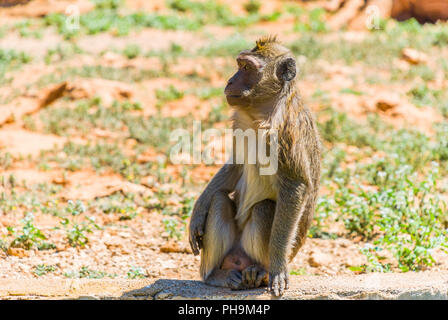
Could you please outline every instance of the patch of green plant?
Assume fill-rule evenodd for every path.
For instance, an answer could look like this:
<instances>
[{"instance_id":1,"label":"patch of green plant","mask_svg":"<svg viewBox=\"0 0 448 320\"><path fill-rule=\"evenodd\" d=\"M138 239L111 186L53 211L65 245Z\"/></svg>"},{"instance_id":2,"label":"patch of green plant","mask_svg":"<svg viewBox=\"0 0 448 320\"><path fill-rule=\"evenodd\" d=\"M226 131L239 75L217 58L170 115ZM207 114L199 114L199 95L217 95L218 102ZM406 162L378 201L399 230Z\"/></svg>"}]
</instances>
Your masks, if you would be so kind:
<instances>
[{"instance_id":1,"label":"patch of green plant","mask_svg":"<svg viewBox=\"0 0 448 320\"><path fill-rule=\"evenodd\" d=\"M34 248L41 250L54 249L56 245L44 242L47 238L39 228L34 225L34 218L33 214L29 211L21 221L22 225L22 231L17 231L12 227L7 227L8 232L15 237L10 244L11 247L18 247L23 248L27 250Z\"/></svg>"},{"instance_id":2,"label":"patch of green plant","mask_svg":"<svg viewBox=\"0 0 448 320\"><path fill-rule=\"evenodd\" d=\"M17 68L23 64L29 63L32 60L30 56L24 52L20 52L15 50L9 49L0 49L0 83L2 82L6 72Z\"/></svg>"},{"instance_id":3,"label":"patch of green plant","mask_svg":"<svg viewBox=\"0 0 448 320\"><path fill-rule=\"evenodd\" d=\"M299 39L293 42L288 45L291 51L296 55L300 56L304 56L311 60L319 58L323 53L326 48L326 44L322 41L318 40L314 35L308 33L304 33Z\"/></svg>"},{"instance_id":4,"label":"patch of green plant","mask_svg":"<svg viewBox=\"0 0 448 320\"><path fill-rule=\"evenodd\" d=\"M344 88L339 91L340 93L356 95L358 96L366 94L364 92L360 91L350 88Z\"/></svg>"},{"instance_id":5,"label":"patch of green plant","mask_svg":"<svg viewBox=\"0 0 448 320\"><path fill-rule=\"evenodd\" d=\"M43 25L46 26L55 26L59 34L63 36L65 40L69 40L75 37L79 32L79 28L75 28L69 25L67 22L68 17L65 15L61 13L50 13L43 18Z\"/></svg>"},{"instance_id":6,"label":"patch of green plant","mask_svg":"<svg viewBox=\"0 0 448 320\"><path fill-rule=\"evenodd\" d=\"M238 16L233 13L228 6L214 0L199 1L181 0L171 0L167 2L171 8L179 12L190 14L194 17L193 20L198 22L199 25L218 24L228 26L244 27L262 20L268 20L277 18L279 13L275 11L273 14L264 16L258 14L257 1L251 1L252 3L247 6L249 14L246 16Z\"/></svg>"},{"instance_id":7,"label":"patch of green plant","mask_svg":"<svg viewBox=\"0 0 448 320\"><path fill-rule=\"evenodd\" d=\"M153 50L155 49L150 50L143 55L146 57L159 57L162 63L166 63L167 64L171 63L173 64L177 63L177 58L181 56L191 56L191 53L185 50L180 44L173 42L172 42L168 50L164 49L158 50Z\"/></svg>"},{"instance_id":8,"label":"patch of green plant","mask_svg":"<svg viewBox=\"0 0 448 320\"><path fill-rule=\"evenodd\" d=\"M223 88L219 87L197 87L199 88L194 88L191 92L202 100L208 100L217 97L221 97L223 93Z\"/></svg>"},{"instance_id":9,"label":"patch of green plant","mask_svg":"<svg viewBox=\"0 0 448 320\"><path fill-rule=\"evenodd\" d=\"M44 110L40 113L40 117L44 126L44 131L63 136L69 136L75 133L87 134L95 128L101 128L106 130L117 131L124 129L128 117L136 117L131 113L134 111L141 111L143 108L139 102L122 101L124 102L114 101L110 107L105 107L98 98L87 100L82 100L78 102L75 108L69 107L63 107L52 110Z\"/></svg>"},{"instance_id":10,"label":"patch of green plant","mask_svg":"<svg viewBox=\"0 0 448 320\"><path fill-rule=\"evenodd\" d=\"M329 30L329 28L325 22L325 10L321 8L316 8L309 11L306 19L302 19L306 16L301 12L296 17L296 22L294 26L294 31L299 32L325 32Z\"/></svg>"},{"instance_id":11,"label":"patch of green plant","mask_svg":"<svg viewBox=\"0 0 448 320\"><path fill-rule=\"evenodd\" d=\"M391 70L393 67L393 59L401 56L402 48L411 47L426 51L429 46L427 37L421 33L416 33L408 32L399 28L383 32L375 32L358 41L348 41L341 37L329 40L323 39L317 39L315 34L308 32L304 32L302 36L297 40L288 45L296 55L303 55L312 60L320 58L330 62L342 62L348 65L352 65L361 61L365 65L374 67L377 69ZM429 72L425 72L425 77L431 76ZM422 72L424 67L420 67Z\"/></svg>"},{"instance_id":12,"label":"patch of green plant","mask_svg":"<svg viewBox=\"0 0 448 320\"><path fill-rule=\"evenodd\" d=\"M6 191L0 193L0 213L10 213L19 211L22 212L31 212L36 213L41 212L47 214L58 215L59 211L54 204L56 202L52 199L56 193L60 192L61 186L44 183L29 185L22 183L19 187L26 189L18 192L14 189L20 185L16 178L11 179L11 174L8 179L4 176L0 177L0 182Z\"/></svg>"},{"instance_id":13,"label":"patch of green plant","mask_svg":"<svg viewBox=\"0 0 448 320\"><path fill-rule=\"evenodd\" d=\"M378 272L391 272L391 264L383 262L386 258L385 256L381 255L383 248L377 246L373 246L367 243L366 246L360 249L360 252L365 255L367 260L367 264L362 265L358 266L352 266L348 269L357 273Z\"/></svg>"},{"instance_id":14,"label":"patch of green plant","mask_svg":"<svg viewBox=\"0 0 448 320\"><path fill-rule=\"evenodd\" d=\"M258 13L260 9L262 4L261 3L259 0L250 0L246 2L243 7L249 14L254 14Z\"/></svg>"},{"instance_id":15,"label":"patch of green plant","mask_svg":"<svg viewBox=\"0 0 448 320\"><path fill-rule=\"evenodd\" d=\"M75 44L69 43L71 44L63 43L62 44L58 44L55 48L51 49L48 49L46 54L44 58L45 63L47 64L54 63L60 61L62 61L68 58L70 58L77 54L83 53L83 50Z\"/></svg>"},{"instance_id":16,"label":"patch of green plant","mask_svg":"<svg viewBox=\"0 0 448 320\"><path fill-rule=\"evenodd\" d=\"M190 115L182 118L176 117L164 117L158 114L156 114L148 118L138 117L129 117L126 121L129 131L129 136L134 139L136 139L139 143L152 146L160 151L167 152L172 145L170 141L170 137L173 130L181 128L183 129L187 129L191 128L193 118Z\"/></svg>"},{"instance_id":17,"label":"patch of green plant","mask_svg":"<svg viewBox=\"0 0 448 320\"><path fill-rule=\"evenodd\" d=\"M12 155L8 152L2 153L4 152L0 152L0 168L6 170L11 167L12 163Z\"/></svg>"},{"instance_id":18,"label":"patch of green plant","mask_svg":"<svg viewBox=\"0 0 448 320\"><path fill-rule=\"evenodd\" d=\"M141 279L146 277L146 272L141 267L131 266L127 273L127 278L130 279Z\"/></svg>"},{"instance_id":19,"label":"patch of green plant","mask_svg":"<svg viewBox=\"0 0 448 320\"><path fill-rule=\"evenodd\" d=\"M135 44L128 44L123 51L123 55L124 55L129 59L133 59L137 57L141 54L141 49L139 45Z\"/></svg>"},{"instance_id":20,"label":"patch of green plant","mask_svg":"<svg viewBox=\"0 0 448 320\"><path fill-rule=\"evenodd\" d=\"M372 130L367 126L359 124L348 117L346 113L337 111L331 108L327 108L321 112L319 116L328 119L322 122L320 120L318 123L321 135L327 141L331 143L341 142L360 147L370 147L376 149L379 143L376 136L372 134Z\"/></svg>"},{"instance_id":21,"label":"patch of green plant","mask_svg":"<svg viewBox=\"0 0 448 320\"><path fill-rule=\"evenodd\" d=\"M308 237L312 238L329 239L335 239L339 236L336 234L328 232L328 222L332 219L334 203L334 199L324 198L319 198L317 204L313 222L308 232Z\"/></svg>"},{"instance_id":22,"label":"patch of green plant","mask_svg":"<svg viewBox=\"0 0 448 320\"><path fill-rule=\"evenodd\" d=\"M106 213L119 214L120 216L119 220L130 220L136 217L138 213L138 206L135 202L133 194L128 193L125 195L118 193L110 196L102 198L97 200L94 205L99 208L102 212Z\"/></svg>"},{"instance_id":23,"label":"patch of green plant","mask_svg":"<svg viewBox=\"0 0 448 320\"><path fill-rule=\"evenodd\" d=\"M363 187L359 182L353 181L346 185L339 185L334 194L335 205L333 210L338 213L350 233L362 236L363 238L373 240L373 244L380 249L373 252L369 250L364 252L378 257L378 264L381 259L380 251L385 250L392 254L399 268L403 271L420 270L433 265L434 261L432 254L434 249L446 250L448 237L447 231L443 221L446 217L446 204L440 196L437 187L437 182L440 178L438 165L434 162L431 168L423 180L418 179L417 173L413 172L411 166L405 164L397 169L389 179L389 183L383 185L379 183L375 188ZM379 172L380 179L386 179L386 175Z\"/></svg>"},{"instance_id":24,"label":"patch of green plant","mask_svg":"<svg viewBox=\"0 0 448 320\"><path fill-rule=\"evenodd\" d=\"M56 267L55 265L37 264L39 265L35 265L34 268L33 273L37 276L39 277L55 271L56 271Z\"/></svg>"},{"instance_id":25,"label":"patch of green plant","mask_svg":"<svg viewBox=\"0 0 448 320\"><path fill-rule=\"evenodd\" d=\"M306 275L307 273L305 269L306 268L301 268L297 269L294 269L289 272L290 275Z\"/></svg>"},{"instance_id":26,"label":"patch of green plant","mask_svg":"<svg viewBox=\"0 0 448 320\"><path fill-rule=\"evenodd\" d=\"M66 208L65 209L66 213L72 216L72 220L66 217L62 219L61 224L65 230L67 239L70 245L74 247L84 247L89 241L87 233L92 233L94 229L101 229L99 225L95 221L94 217L86 217L87 221L77 222L73 217L78 216L86 211L86 208L83 203L79 200L75 202L69 200Z\"/></svg>"},{"instance_id":27,"label":"patch of green plant","mask_svg":"<svg viewBox=\"0 0 448 320\"><path fill-rule=\"evenodd\" d=\"M86 266L82 266L79 270L80 271L70 271L63 274L67 278L72 278L79 279L77 278L97 279L101 279L106 277L111 278L115 278L117 274L109 274L103 271L93 270Z\"/></svg>"},{"instance_id":28,"label":"patch of green plant","mask_svg":"<svg viewBox=\"0 0 448 320\"><path fill-rule=\"evenodd\" d=\"M432 41L433 45L440 47L444 47L448 45L448 28L445 27L447 26L443 26L441 30L436 31L433 35L433 37Z\"/></svg>"},{"instance_id":29,"label":"patch of green plant","mask_svg":"<svg viewBox=\"0 0 448 320\"><path fill-rule=\"evenodd\" d=\"M400 70L396 71L393 68L392 71L391 80L403 80L408 81L412 80L416 78L419 78L424 81L433 81L435 78L435 72L429 66L425 65L412 65L407 72L404 72Z\"/></svg>"},{"instance_id":30,"label":"patch of green plant","mask_svg":"<svg viewBox=\"0 0 448 320\"><path fill-rule=\"evenodd\" d=\"M170 85L166 90L156 89L155 94L160 103L165 103L171 101L180 99L184 97L184 92L181 91L172 85Z\"/></svg>"},{"instance_id":31,"label":"patch of green plant","mask_svg":"<svg viewBox=\"0 0 448 320\"><path fill-rule=\"evenodd\" d=\"M185 227L183 226L179 226L179 221L175 218L165 218L161 221L163 222L165 232L167 233L169 238L176 238L179 240L182 238Z\"/></svg>"},{"instance_id":32,"label":"patch of green plant","mask_svg":"<svg viewBox=\"0 0 448 320\"><path fill-rule=\"evenodd\" d=\"M351 172L346 169L342 169L342 166L345 162L347 154L343 148L336 145L329 149L324 149L323 156L322 171L321 178L322 182L324 182L336 178L346 181L349 176L350 176Z\"/></svg>"},{"instance_id":33,"label":"patch of green plant","mask_svg":"<svg viewBox=\"0 0 448 320\"><path fill-rule=\"evenodd\" d=\"M441 90L433 90L429 88L426 84L420 84L411 89L408 93L412 98L413 103L417 105L418 106L425 106L429 105L436 104L440 97L444 96L443 95L443 91Z\"/></svg>"},{"instance_id":34,"label":"patch of green plant","mask_svg":"<svg viewBox=\"0 0 448 320\"><path fill-rule=\"evenodd\" d=\"M71 142L67 142L61 150L55 150L43 152L41 156L41 161L53 161L59 163L62 168L75 171L85 167L91 167L99 172L112 169L113 171L118 173L128 180L138 183L140 178L149 174L152 166L151 162L139 164L134 157L128 157L122 152L123 148L116 144L100 142L93 144L82 145Z\"/></svg>"},{"instance_id":35,"label":"patch of green plant","mask_svg":"<svg viewBox=\"0 0 448 320\"><path fill-rule=\"evenodd\" d=\"M127 138L132 138L137 140L139 144L143 144L153 146L162 151L167 151L170 144L170 136L172 131L179 128L190 128L192 121L192 115L183 118L171 117L164 117L158 114L148 117L144 117L138 113L143 108L139 102L115 102L109 107L104 107L100 101L81 101L75 108L58 108L50 110L42 110L41 117L45 131L60 135L70 136L76 132L86 134L96 128L100 128L116 132L124 133L116 138L123 142ZM119 172L126 176L134 170L143 171L148 169L125 156L120 146L116 144L98 143L94 145L87 145L83 146L67 142L63 151L74 156L65 158L53 159L65 163L64 168L76 170L84 165L89 159L95 169L100 170L105 166L113 167L114 171ZM178 91L172 87L165 91L158 91L157 96L165 102L183 96L183 92ZM47 156L41 159L48 159Z\"/></svg>"},{"instance_id":36,"label":"patch of green plant","mask_svg":"<svg viewBox=\"0 0 448 320\"><path fill-rule=\"evenodd\" d=\"M7 252L9 246L7 242L5 240L1 239L0 240L0 250L6 252Z\"/></svg>"},{"instance_id":37,"label":"patch of green plant","mask_svg":"<svg viewBox=\"0 0 448 320\"><path fill-rule=\"evenodd\" d=\"M18 22L14 25L14 29L18 30L19 33L21 37L32 37L37 39L41 39L43 37L42 30L36 28L36 24L33 24L31 20L27 19L26 19L19 22Z\"/></svg>"},{"instance_id":38,"label":"patch of green plant","mask_svg":"<svg viewBox=\"0 0 448 320\"><path fill-rule=\"evenodd\" d=\"M116 9L120 8L123 4L123 0L93 0L91 1L95 4L95 8L98 9Z\"/></svg>"},{"instance_id":39,"label":"patch of green plant","mask_svg":"<svg viewBox=\"0 0 448 320\"><path fill-rule=\"evenodd\" d=\"M448 123L444 122L436 126L436 135L437 139L431 148L432 158L437 161L448 171Z\"/></svg>"},{"instance_id":40,"label":"patch of green plant","mask_svg":"<svg viewBox=\"0 0 448 320\"><path fill-rule=\"evenodd\" d=\"M81 15L79 19L79 28L72 28L66 22L67 17L63 14L57 13L48 14L44 19L46 26L55 26L59 33L63 35L65 39L70 39L81 34L96 34L102 32L111 32L118 36L127 35L132 29L149 27L161 29L182 30L197 30L203 26L210 24L218 24L228 26L238 26L243 27L261 20L276 20L280 15L279 11L269 15L261 15L254 13L244 16L237 16L225 5L213 0L202 1L200 2L185 0L174 0L167 3L173 12L165 14L139 12L122 14L119 9L120 6L118 2L108 2L102 3L98 2L95 9Z\"/></svg>"}]
</instances>

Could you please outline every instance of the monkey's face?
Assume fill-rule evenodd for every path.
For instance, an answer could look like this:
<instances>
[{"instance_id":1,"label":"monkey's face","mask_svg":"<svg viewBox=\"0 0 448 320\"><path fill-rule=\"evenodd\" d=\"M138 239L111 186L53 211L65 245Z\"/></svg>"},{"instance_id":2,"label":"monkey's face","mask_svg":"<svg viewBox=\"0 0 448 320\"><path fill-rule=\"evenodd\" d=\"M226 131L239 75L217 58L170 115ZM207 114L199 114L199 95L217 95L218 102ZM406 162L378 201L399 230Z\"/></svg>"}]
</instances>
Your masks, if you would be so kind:
<instances>
[{"instance_id":1,"label":"monkey's face","mask_svg":"<svg viewBox=\"0 0 448 320\"><path fill-rule=\"evenodd\" d=\"M237 57L238 71L230 78L224 91L228 103L233 106L249 106L253 90L260 81L262 77L263 65L260 60L253 56L242 53Z\"/></svg>"},{"instance_id":2,"label":"monkey's face","mask_svg":"<svg viewBox=\"0 0 448 320\"><path fill-rule=\"evenodd\" d=\"M256 107L275 101L287 83L294 79L296 74L296 66L294 58L288 53L282 52L277 56L271 57L264 57L258 53L251 51L244 51L237 57L238 71L230 78L224 91L229 105L243 107Z\"/></svg>"}]
</instances>

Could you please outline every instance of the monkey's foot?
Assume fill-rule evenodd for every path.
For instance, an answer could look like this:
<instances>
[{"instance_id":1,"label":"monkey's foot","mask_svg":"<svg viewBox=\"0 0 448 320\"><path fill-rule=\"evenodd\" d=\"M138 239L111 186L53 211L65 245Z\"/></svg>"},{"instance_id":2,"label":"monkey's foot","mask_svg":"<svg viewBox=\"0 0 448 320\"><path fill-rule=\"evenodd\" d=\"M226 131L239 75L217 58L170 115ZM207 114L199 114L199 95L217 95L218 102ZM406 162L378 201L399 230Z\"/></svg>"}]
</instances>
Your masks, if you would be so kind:
<instances>
[{"instance_id":1,"label":"monkey's foot","mask_svg":"<svg viewBox=\"0 0 448 320\"><path fill-rule=\"evenodd\" d=\"M242 271L242 279L244 287L248 289L257 288L261 286L262 284L266 284L268 277L268 275L266 271L261 267L257 265L251 265Z\"/></svg>"},{"instance_id":2,"label":"monkey's foot","mask_svg":"<svg viewBox=\"0 0 448 320\"><path fill-rule=\"evenodd\" d=\"M227 285L230 289L235 290L240 290L244 289L244 286L242 278L242 273L237 270L231 270L228 275L227 280Z\"/></svg>"}]
</instances>

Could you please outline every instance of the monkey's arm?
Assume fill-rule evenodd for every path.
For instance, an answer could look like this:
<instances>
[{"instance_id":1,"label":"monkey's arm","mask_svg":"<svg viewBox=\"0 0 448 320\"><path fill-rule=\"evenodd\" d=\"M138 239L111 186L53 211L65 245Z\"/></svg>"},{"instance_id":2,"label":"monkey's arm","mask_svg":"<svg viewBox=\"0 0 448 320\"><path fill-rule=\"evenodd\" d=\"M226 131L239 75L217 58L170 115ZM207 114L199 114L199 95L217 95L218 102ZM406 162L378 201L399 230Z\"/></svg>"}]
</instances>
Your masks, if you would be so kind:
<instances>
[{"instance_id":1,"label":"monkey's arm","mask_svg":"<svg viewBox=\"0 0 448 320\"><path fill-rule=\"evenodd\" d=\"M307 192L309 186L304 179L293 180L287 177L279 177L279 192L276 204L275 214L269 244L269 256L270 260L269 273L269 284L268 288L277 296L282 295L285 289L289 288L289 277L287 267L287 259L289 255L288 251L291 246L291 241L295 238L295 234L300 214L303 212L302 208L306 202Z\"/></svg>"},{"instance_id":2,"label":"monkey's arm","mask_svg":"<svg viewBox=\"0 0 448 320\"><path fill-rule=\"evenodd\" d=\"M200 196L194 206L190 222L189 235L191 248L194 254L198 255L202 246L202 238L204 234L204 228L206 219L211 203L213 196L219 191L228 191L229 193L234 190L239 179L242 173L242 165L236 164L225 164L212 179Z\"/></svg>"}]
</instances>

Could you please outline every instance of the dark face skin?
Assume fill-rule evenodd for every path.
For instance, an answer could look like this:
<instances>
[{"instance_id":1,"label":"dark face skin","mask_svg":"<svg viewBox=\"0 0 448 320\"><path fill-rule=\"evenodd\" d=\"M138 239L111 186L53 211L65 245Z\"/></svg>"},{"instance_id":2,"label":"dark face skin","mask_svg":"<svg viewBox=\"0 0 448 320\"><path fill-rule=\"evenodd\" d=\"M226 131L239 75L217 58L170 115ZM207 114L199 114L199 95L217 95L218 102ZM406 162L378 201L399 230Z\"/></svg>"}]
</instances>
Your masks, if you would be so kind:
<instances>
[{"instance_id":1,"label":"dark face skin","mask_svg":"<svg viewBox=\"0 0 448 320\"><path fill-rule=\"evenodd\" d=\"M250 93L260 80L262 76L261 68L262 66L260 61L254 57L241 54L237 59L238 67L238 71L230 78L224 91L229 105L236 106L246 106L250 104Z\"/></svg>"},{"instance_id":2,"label":"dark face skin","mask_svg":"<svg viewBox=\"0 0 448 320\"><path fill-rule=\"evenodd\" d=\"M269 103L270 100L276 100L271 91L263 89L261 82L263 76L263 72L274 72L276 74L266 75L265 79L269 79L270 89L278 88L273 92L279 92L286 82L293 80L296 74L296 66L294 58L290 56L280 57L274 61L275 65L275 72L272 68L268 68L270 62L252 54L243 51L237 58L238 70L228 81L227 85L224 91L229 105L243 107L253 107L254 103L256 107L260 107L260 101ZM265 86L267 81L263 80Z\"/></svg>"}]
</instances>

